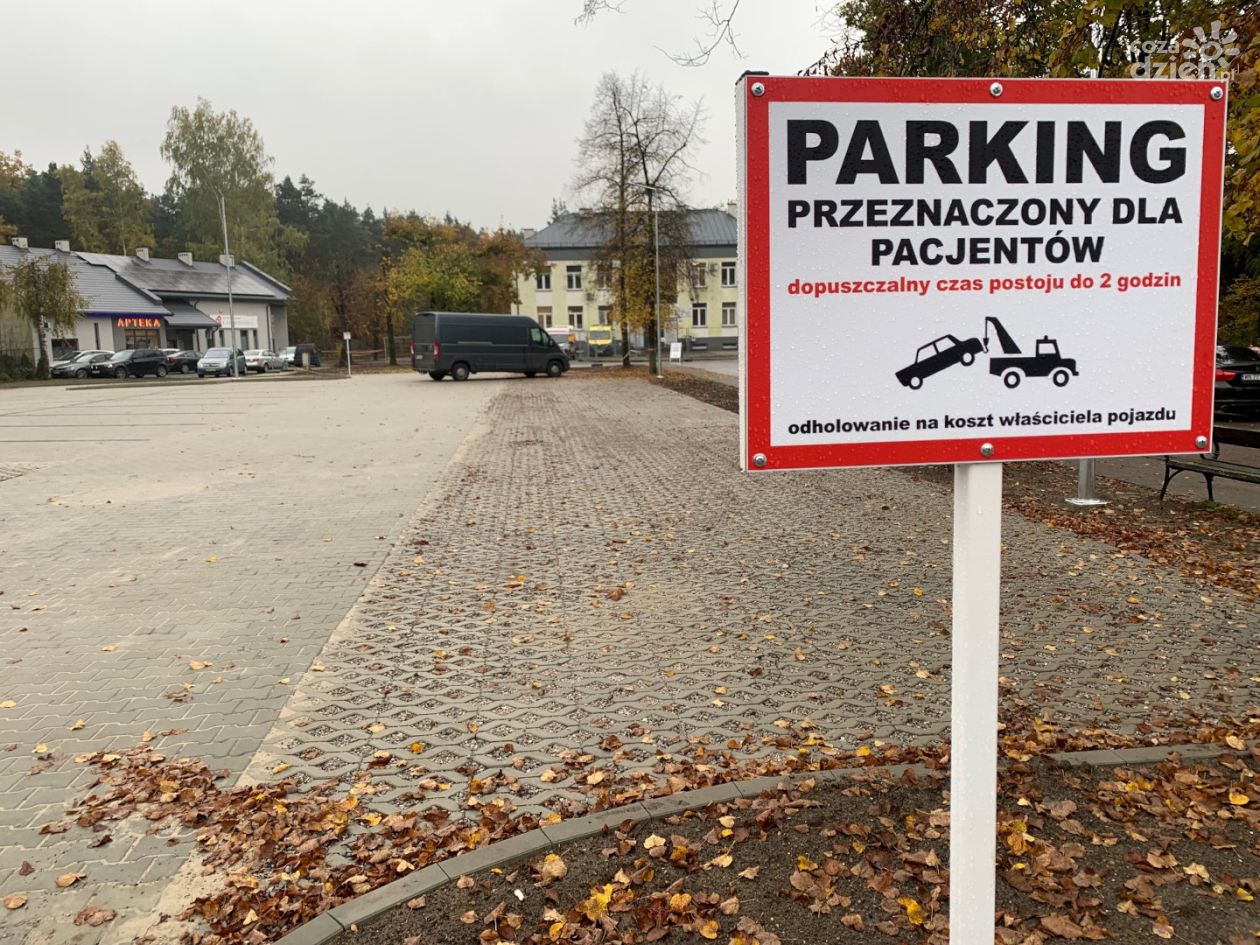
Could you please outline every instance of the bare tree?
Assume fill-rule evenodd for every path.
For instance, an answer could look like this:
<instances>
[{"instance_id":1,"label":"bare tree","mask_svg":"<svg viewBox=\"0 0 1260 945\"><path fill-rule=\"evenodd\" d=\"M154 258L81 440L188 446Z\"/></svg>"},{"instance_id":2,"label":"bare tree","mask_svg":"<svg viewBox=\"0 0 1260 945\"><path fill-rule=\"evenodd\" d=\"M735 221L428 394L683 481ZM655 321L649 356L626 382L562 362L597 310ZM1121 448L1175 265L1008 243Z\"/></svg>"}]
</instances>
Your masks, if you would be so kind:
<instances>
[{"instance_id":1,"label":"bare tree","mask_svg":"<svg viewBox=\"0 0 1260 945\"><path fill-rule=\"evenodd\" d=\"M592 111L580 142L574 190L586 207L584 222L605 237L594 261L602 280L613 293L613 319L620 325L624 349L623 363L628 366L630 329L644 326L654 370L656 341L654 318L655 284L654 222L659 225L661 297L676 295L678 274L687 263L689 237L684 193L695 171L690 154L703 140L699 134L705 118L701 102L686 105L662 87L651 86L639 73L626 78L607 72L599 82Z\"/></svg>"},{"instance_id":2,"label":"bare tree","mask_svg":"<svg viewBox=\"0 0 1260 945\"><path fill-rule=\"evenodd\" d=\"M697 10L697 18L706 24L706 36L693 38L695 50L689 53L672 53L657 47L663 53L679 65L694 66L704 66L719 46L726 45L735 58L744 58L733 25L741 0L731 0L729 6L721 0L710 0L710 6ZM583 0L582 11L574 20L577 25L586 26L603 12L623 13L626 0Z\"/></svg>"}]
</instances>

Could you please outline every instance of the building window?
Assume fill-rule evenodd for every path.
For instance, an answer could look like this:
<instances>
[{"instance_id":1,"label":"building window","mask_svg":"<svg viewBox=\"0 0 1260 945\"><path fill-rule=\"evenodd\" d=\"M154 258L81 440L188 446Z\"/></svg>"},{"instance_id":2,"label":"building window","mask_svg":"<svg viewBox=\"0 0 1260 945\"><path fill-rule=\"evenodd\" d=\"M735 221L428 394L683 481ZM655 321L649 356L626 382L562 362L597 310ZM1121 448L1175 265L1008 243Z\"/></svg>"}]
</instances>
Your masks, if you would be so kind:
<instances>
[{"instance_id":1,"label":"building window","mask_svg":"<svg viewBox=\"0 0 1260 945\"><path fill-rule=\"evenodd\" d=\"M544 328L548 328L552 327L552 308L549 306L537 308L537 320L541 322Z\"/></svg>"},{"instance_id":2,"label":"building window","mask_svg":"<svg viewBox=\"0 0 1260 945\"><path fill-rule=\"evenodd\" d=\"M703 302L695 302L692 306L692 327L707 327L707 304Z\"/></svg>"},{"instance_id":3,"label":"building window","mask_svg":"<svg viewBox=\"0 0 1260 945\"><path fill-rule=\"evenodd\" d=\"M579 306L570 306L568 309L570 327L576 329L583 329L583 308Z\"/></svg>"},{"instance_id":4,"label":"building window","mask_svg":"<svg viewBox=\"0 0 1260 945\"><path fill-rule=\"evenodd\" d=\"M693 288L701 289L706 287L706 266L702 263L697 263L692 265L692 284Z\"/></svg>"},{"instance_id":5,"label":"building window","mask_svg":"<svg viewBox=\"0 0 1260 945\"><path fill-rule=\"evenodd\" d=\"M596 287L601 290L608 290L611 284L610 273L607 267L602 266L597 270L596 277Z\"/></svg>"},{"instance_id":6,"label":"building window","mask_svg":"<svg viewBox=\"0 0 1260 945\"><path fill-rule=\"evenodd\" d=\"M551 276L550 271L536 273L536 287L537 291L551 291Z\"/></svg>"},{"instance_id":7,"label":"building window","mask_svg":"<svg viewBox=\"0 0 1260 945\"><path fill-rule=\"evenodd\" d=\"M736 323L736 302L722 302L722 323L723 327L734 327Z\"/></svg>"},{"instance_id":8,"label":"building window","mask_svg":"<svg viewBox=\"0 0 1260 945\"><path fill-rule=\"evenodd\" d=\"M611 306L599 306L597 312L597 324L602 325L606 325L610 324L611 314Z\"/></svg>"},{"instance_id":9,"label":"building window","mask_svg":"<svg viewBox=\"0 0 1260 945\"><path fill-rule=\"evenodd\" d=\"M734 287L736 284L736 263L733 261L724 261L721 265L721 283L722 287Z\"/></svg>"},{"instance_id":10,"label":"building window","mask_svg":"<svg viewBox=\"0 0 1260 945\"><path fill-rule=\"evenodd\" d=\"M566 286L568 290L580 290L582 287L582 267L578 265L566 266Z\"/></svg>"},{"instance_id":11,"label":"building window","mask_svg":"<svg viewBox=\"0 0 1260 945\"><path fill-rule=\"evenodd\" d=\"M156 348L160 346L158 329L138 329L126 328L124 332L124 348L129 349L141 349Z\"/></svg>"}]
</instances>

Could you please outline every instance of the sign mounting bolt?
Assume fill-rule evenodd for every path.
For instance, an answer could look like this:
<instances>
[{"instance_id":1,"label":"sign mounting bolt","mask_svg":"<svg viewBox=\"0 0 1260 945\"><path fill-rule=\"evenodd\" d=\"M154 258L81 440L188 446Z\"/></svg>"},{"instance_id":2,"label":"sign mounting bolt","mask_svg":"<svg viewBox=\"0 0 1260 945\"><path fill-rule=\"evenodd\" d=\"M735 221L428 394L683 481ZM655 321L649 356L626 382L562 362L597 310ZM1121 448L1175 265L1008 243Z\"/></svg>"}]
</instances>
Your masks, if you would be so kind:
<instances>
[{"instance_id":1,"label":"sign mounting bolt","mask_svg":"<svg viewBox=\"0 0 1260 945\"><path fill-rule=\"evenodd\" d=\"M753 463L756 467L761 468L765 467L767 464L767 457L763 453L758 453L753 456Z\"/></svg>"},{"instance_id":2,"label":"sign mounting bolt","mask_svg":"<svg viewBox=\"0 0 1260 945\"><path fill-rule=\"evenodd\" d=\"M1208 438L1201 435L1196 437L1195 444L1198 449L1206 449L1209 444Z\"/></svg>"},{"instance_id":3,"label":"sign mounting bolt","mask_svg":"<svg viewBox=\"0 0 1260 945\"><path fill-rule=\"evenodd\" d=\"M1211 99L1215 101L1220 101L1224 95L1224 90L1218 86L1211 89L1210 94Z\"/></svg>"},{"instance_id":4,"label":"sign mounting bolt","mask_svg":"<svg viewBox=\"0 0 1260 945\"><path fill-rule=\"evenodd\" d=\"M1001 83L997 82L994 82L990 85L989 90L991 95L996 98L1001 96L1003 92L1003 87Z\"/></svg>"},{"instance_id":5,"label":"sign mounting bolt","mask_svg":"<svg viewBox=\"0 0 1260 945\"><path fill-rule=\"evenodd\" d=\"M984 457L991 457L994 453L994 446L990 443L984 443L980 448L980 454Z\"/></svg>"},{"instance_id":6,"label":"sign mounting bolt","mask_svg":"<svg viewBox=\"0 0 1260 945\"><path fill-rule=\"evenodd\" d=\"M766 90L764 83L758 81L751 84L751 91L754 96L758 97L763 96Z\"/></svg>"}]
</instances>

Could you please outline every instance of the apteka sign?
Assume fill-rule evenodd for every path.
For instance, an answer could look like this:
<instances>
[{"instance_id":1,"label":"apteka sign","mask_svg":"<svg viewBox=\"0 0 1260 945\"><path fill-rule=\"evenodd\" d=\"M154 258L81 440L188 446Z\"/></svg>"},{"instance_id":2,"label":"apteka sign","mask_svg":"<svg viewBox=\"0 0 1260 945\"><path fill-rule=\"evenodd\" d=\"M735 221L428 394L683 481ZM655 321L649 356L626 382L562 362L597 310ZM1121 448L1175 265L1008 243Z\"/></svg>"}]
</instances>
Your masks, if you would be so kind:
<instances>
[{"instance_id":1,"label":"apteka sign","mask_svg":"<svg viewBox=\"0 0 1260 945\"><path fill-rule=\"evenodd\" d=\"M831 79L747 75L739 82L741 353L742 465L753 470L1195 452L1211 431L1225 107L1225 83L1196 81L951 79Z\"/></svg>"}]
</instances>

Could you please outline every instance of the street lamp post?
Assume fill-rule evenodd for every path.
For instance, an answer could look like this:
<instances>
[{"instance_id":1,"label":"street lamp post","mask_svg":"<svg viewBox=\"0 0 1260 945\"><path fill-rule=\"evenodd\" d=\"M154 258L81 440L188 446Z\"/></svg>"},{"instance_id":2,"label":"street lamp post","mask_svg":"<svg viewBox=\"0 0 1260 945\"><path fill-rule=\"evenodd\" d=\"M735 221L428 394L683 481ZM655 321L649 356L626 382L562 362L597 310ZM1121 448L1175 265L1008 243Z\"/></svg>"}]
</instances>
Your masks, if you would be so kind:
<instances>
[{"instance_id":1,"label":"street lamp post","mask_svg":"<svg viewBox=\"0 0 1260 945\"><path fill-rule=\"evenodd\" d=\"M231 342L232 346L229 355L232 366L230 375L234 380L239 379L239 372L235 354L236 347L239 339L236 333L232 289L232 260L229 247L224 195L219 191L219 206L224 242L224 253L227 270L227 290L229 310L229 321Z\"/></svg>"}]
</instances>

